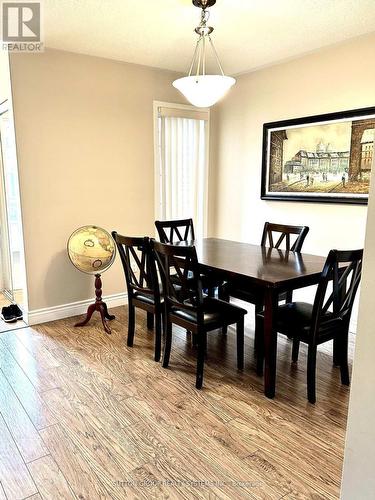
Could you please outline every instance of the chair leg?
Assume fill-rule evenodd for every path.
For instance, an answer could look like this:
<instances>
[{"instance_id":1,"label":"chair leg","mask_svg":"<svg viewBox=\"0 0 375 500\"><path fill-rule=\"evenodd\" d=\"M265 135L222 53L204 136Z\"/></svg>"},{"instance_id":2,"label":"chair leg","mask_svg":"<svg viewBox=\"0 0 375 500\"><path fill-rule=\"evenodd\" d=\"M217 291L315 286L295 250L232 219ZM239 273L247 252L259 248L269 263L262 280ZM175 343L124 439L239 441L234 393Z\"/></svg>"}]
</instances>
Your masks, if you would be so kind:
<instances>
[{"instance_id":1,"label":"chair leg","mask_svg":"<svg viewBox=\"0 0 375 500\"><path fill-rule=\"evenodd\" d=\"M243 370L244 366L244 318L242 318L241 321L238 321L236 327L237 352L237 367L239 370Z\"/></svg>"},{"instance_id":2,"label":"chair leg","mask_svg":"<svg viewBox=\"0 0 375 500\"><path fill-rule=\"evenodd\" d=\"M230 297L228 293L226 291L225 285L220 285L218 288L218 298L226 302L230 302ZM225 335L227 334L228 328L227 326L223 326L222 329L222 334Z\"/></svg>"},{"instance_id":3,"label":"chair leg","mask_svg":"<svg viewBox=\"0 0 375 500\"><path fill-rule=\"evenodd\" d=\"M163 368L167 368L169 364L170 355L172 342L172 323L168 320L167 320L165 332L164 347L163 358L163 362L162 364Z\"/></svg>"},{"instance_id":4,"label":"chair leg","mask_svg":"<svg viewBox=\"0 0 375 500\"><path fill-rule=\"evenodd\" d=\"M162 333L162 338L164 338L164 334L166 326L166 315L165 310L163 307L160 314L161 315Z\"/></svg>"},{"instance_id":5,"label":"chair leg","mask_svg":"<svg viewBox=\"0 0 375 500\"><path fill-rule=\"evenodd\" d=\"M341 362L339 339L340 338L336 337L333 340L333 365L336 366L340 366L340 360Z\"/></svg>"},{"instance_id":6,"label":"chair leg","mask_svg":"<svg viewBox=\"0 0 375 500\"><path fill-rule=\"evenodd\" d=\"M300 343L299 339L295 338L293 338L292 356L292 361L297 363L299 354Z\"/></svg>"},{"instance_id":7,"label":"chair leg","mask_svg":"<svg viewBox=\"0 0 375 500\"><path fill-rule=\"evenodd\" d=\"M129 304L128 309L128 329L127 346L132 347L133 347L135 328L135 308L133 305Z\"/></svg>"},{"instance_id":8,"label":"chair leg","mask_svg":"<svg viewBox=\"0 0 375 500\"><path fill-rule=\"evenodd\" d=\"M308 350L307 376L307 389L308 401L313 404L316 402L316 361L317 349L316 345L309 345Z\"/></svg>"},{"instance_id":9,"label":"chair leg","mask_svg":"<svg viewBox=\"0 0 375 500\"><path fill-rule=\"evenodd\" d=\"M341 380L342 384L346 385L350 385L350 381L348 365L348 332L345 332L340 340L339 346L340 364L340 368Z\"/></svg>"},{"instance_id":10,"label":"chair leg","mask_svg":"<svg viewBox=\"0 0 375 500\"><path fill-rule=\"evenodd\" d=\"M293 300L293 291L290 291L286 292L285 304L291 303ZM294 338L290 335L287 335L287 337L290 341L291 340Z\"/></svg>"},{"instance_id":11,"label":"chair leg","mask_svg":"<svg viewBox=\"0 0 375 500\"><path fill-rule=\"evenodd\" d=\"M147 312L147 329L153 329L154 325L154 314L150 312Z\"/></svg>"},{"instance_id":12,"label":"chair leg","mask_svg":"<svg viewBox=\"0 0 375 500\"><path fill-rule=\"evenodd\" d=\"M156 362L160 361L161 354L161 350L162 328L162 316L158 310L155 314L155 349L154 358Z\"/></svg>"},{"instance_id":13,"label":"chair leg","mask_svg":"<svg viewBox=\"0 0 375 500\"><path fill-rule=\"evenodd\" d=\"M204 362L206 349L207 339L207 332L198 332L198 347L197 360L196 383L196 388L201 389L203 384L203 380Z\"/></svg>"}]
</instances>

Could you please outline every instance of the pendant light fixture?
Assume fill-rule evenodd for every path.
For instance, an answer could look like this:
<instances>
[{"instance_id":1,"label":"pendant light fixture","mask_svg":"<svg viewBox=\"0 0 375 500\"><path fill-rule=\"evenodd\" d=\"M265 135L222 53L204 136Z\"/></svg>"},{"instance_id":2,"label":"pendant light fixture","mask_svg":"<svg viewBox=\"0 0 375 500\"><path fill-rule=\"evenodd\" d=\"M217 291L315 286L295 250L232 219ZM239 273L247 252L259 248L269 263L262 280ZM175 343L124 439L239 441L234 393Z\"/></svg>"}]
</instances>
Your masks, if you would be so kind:
<instances>
[{"instance_id":1,"label":"pendant light fixture","mask_svg":"<svg viewBox=\"0 0 375 500\"><path fill-rule=\"evenodd\" d=\"M214 28L207 25L209 17L209 12L207 9L215 4L217 0L192 0L193 5L202 9L201 16L201 22L195 31L199 36L196 45L188 76L178 79L173 82L173 86L179 90L188 100L193 105L199 107L209 107L217 103L236 82L234 78L225 75L211 37ZM206 74L206 53L207 47L210 47L213 53L220 72L219 74Z\"/></svg>"}]
</instances>

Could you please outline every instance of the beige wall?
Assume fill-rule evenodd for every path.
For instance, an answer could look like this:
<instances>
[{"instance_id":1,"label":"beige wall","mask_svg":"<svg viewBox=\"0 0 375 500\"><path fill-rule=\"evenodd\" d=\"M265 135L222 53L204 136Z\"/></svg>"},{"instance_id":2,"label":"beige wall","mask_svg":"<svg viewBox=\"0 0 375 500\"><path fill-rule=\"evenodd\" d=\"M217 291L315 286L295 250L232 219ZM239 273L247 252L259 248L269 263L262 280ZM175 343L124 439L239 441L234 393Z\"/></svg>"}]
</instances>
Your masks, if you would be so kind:
<instances>
[{"instance_id":1,"label":"beige wall","mask_svg":"<svg viewBox=\"0 0 375 500\"><path fill-rule=\"evenodd\" d=\"M375 65L369 63L373 58L375 42L375 33L303 57L298 59L239 77L236 85L216 110L217 119L215 140L216 160L211 169L213 176L211 180L214 186L210 191L216 195L211 200L211 235L252 242L259 242L263 224L267 220L295 224L304 224L310 226L310 232L305 243L305 250L311 253L323 254L333 247L359 247L363 245L365 228L366 206L358 206L261 201L260 194L262 147L262 125L266 122L370 106L375 106Z\"/></svg>"},{"instance_id":2,"label":"beige wall","mask_svg":"<svg viewBox=\"0 0 375 500\"><path fill-rule=\"evenodd\" d=\"M40 55L12 55L11 65L24 229L26 262L30 310L65 304L88 298L93 295L93 279L75 270L68 260L66 252L66 240L74 229L84 224L96 224L107 229L136 235L153 234L154 206L153 123L153 100L181 102L179 94L171 85L174 73L92 57L52 50ZM125 291L123 278L118 261L103 277L104 295Z\"/></svg>"},{"instance_id":3,"label":"beige wall","mask_svg":"<svg viewBox=\"0 0 375 500\"><path fill-rule=\"evenodd\" d=\"M362 291L360 299L358 331L352 378L349 409L343 476L341 498L345 500L373 500L375 496L375 475L374 471L375 457L375 400L374 396L375 388L375 353L374 316L375 301L374 297L375 281L375 191L372 187L368 215L362 285ZM372 177L373 187L375 182L375 160L373 164Z\"/></svg>"}]
</instances>

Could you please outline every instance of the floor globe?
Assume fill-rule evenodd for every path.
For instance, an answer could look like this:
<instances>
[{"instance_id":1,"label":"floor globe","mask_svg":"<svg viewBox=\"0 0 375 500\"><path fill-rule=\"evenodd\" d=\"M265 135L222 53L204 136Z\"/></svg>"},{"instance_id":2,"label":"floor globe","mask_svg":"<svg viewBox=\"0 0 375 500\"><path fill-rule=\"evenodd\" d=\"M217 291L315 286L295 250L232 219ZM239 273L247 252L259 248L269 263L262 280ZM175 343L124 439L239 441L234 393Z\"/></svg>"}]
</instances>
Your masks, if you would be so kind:
<instances>
[{"instance_id":1,"label":"floor globe","mask_svg":"<svg viewBox=\"0 0 375 500\"><path fill-rule=\"evenodd\" d=\"M92 225L88 225L79 228L72 233L68 241L68 254L71 261L76 268L85 273L90 274L99 274L105 271L111 266L115 259L116 253L116 245L111 235L105 229Z\"/></svg>"},{"instance_id":2,"label":"floor globe","mask_svg":"<svg viewBox=\"0 0 375 500\"><path fill-rule=\"evenodd\" d=\"M106 303L102 299L102 287L101 274L109 268L114 261L116 254L116 245L111 235L105 229L92 225L88 225L79 228L72 233L68 241L67 248L69 257L73 265L79 270L87 274L95 275L95 302L88 307L85 319L75 324L77 327L86 325L90 320L95 310L100 313L103 326L105 331L110 334L111 330L108 325L108 321L115 319L114 315L109 314Z\"/></svg>"}]
</instances>

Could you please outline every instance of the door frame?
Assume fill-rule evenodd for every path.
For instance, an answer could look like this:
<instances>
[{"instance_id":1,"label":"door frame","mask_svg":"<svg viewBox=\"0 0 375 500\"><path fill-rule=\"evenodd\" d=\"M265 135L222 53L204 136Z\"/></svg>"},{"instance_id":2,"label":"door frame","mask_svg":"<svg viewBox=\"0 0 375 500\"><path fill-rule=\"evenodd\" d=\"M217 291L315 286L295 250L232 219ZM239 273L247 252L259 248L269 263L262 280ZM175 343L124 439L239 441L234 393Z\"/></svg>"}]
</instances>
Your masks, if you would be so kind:
<instances>
[{"instance_id":1,"label":"door frame","mask_svg":"<svg viewBox=\"0 0 375 500\"><path fill-rule=\"evenodd\" d=\"M27 280L25 259L23 222L22 205L19 177L19 171L17 145L17 140L14 119L12 100L11 98L4 101L0 104L0 116L7 112L9 113L9 118L11 130L14 136L14 151L16 167L16 184L19 213L19 221L18 219L20 238L20 262L22 277L22 281L21 286L23 295L22 299L23 319L26 324L28 323L28 299ZM0 171L2 188L4 191L5 211L7 228L7 235L9 252L10 266L10 270L12 278L12 286L14 286L13 279L13 275L11 249L9 230L8 208L6 202L6 190L4 170L2 149L0 151L1 156L0 161L1 162ZM14 301L14 290L12 290L13 299ZM0 136L0 148L2 148L1 140Z\"/></svg>"}]
</instances>

